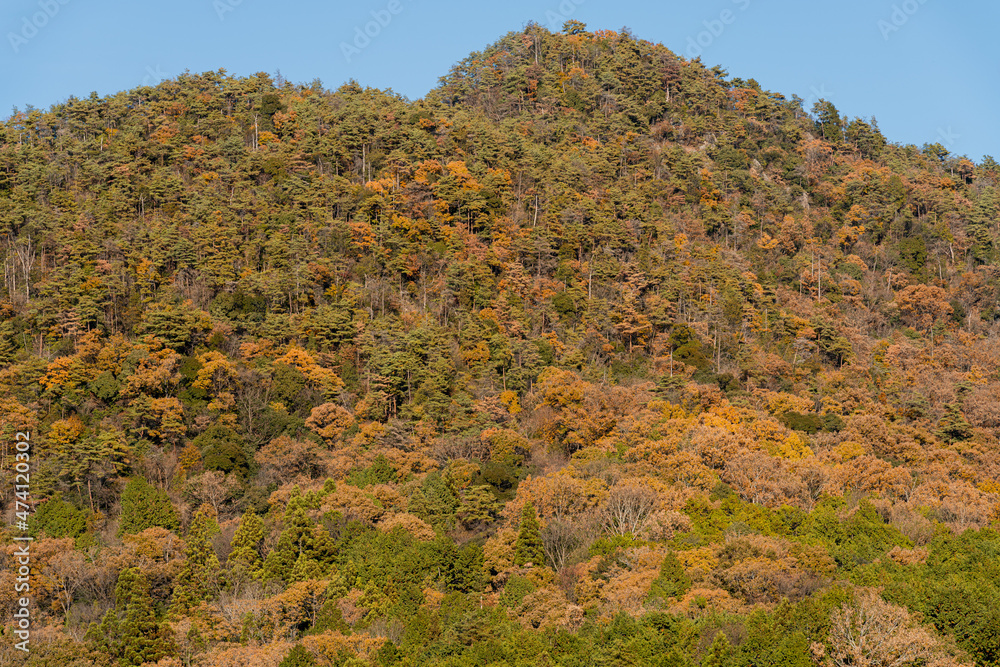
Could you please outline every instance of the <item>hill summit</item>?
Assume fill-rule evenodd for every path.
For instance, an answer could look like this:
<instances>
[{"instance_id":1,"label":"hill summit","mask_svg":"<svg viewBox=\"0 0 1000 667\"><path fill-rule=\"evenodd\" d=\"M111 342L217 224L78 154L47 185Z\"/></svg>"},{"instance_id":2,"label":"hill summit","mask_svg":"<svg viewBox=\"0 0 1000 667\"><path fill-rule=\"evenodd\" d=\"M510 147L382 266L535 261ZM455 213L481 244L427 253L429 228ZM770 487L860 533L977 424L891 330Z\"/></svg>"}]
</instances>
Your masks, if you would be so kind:
<instances>
[{"instance_id":1,"label":"hill summit","mask_svg":"<svg viewBox=\"0 0 1000 667\"><path fill-rule=\"evenodd\" d=\"M593 30L571 20L559 34L531 24L460 62L420 101L350 82L335 90L216 71L16 114L0 126L0 226L5 277L0 305L0 416L5 443L30 433L30 464L5 448L2 497L12 508L20 464L30 467L30 494L38 507L22 530L8 521L7 536L32 535L32 663L161 665L840 664L881 660L997 664L1000 379L997 163L951 155L941 144L899 145L882 135L874 119L846 118L826 99L805 105L621 31ZM856 628L865 623L880 639L858 645Z\"/></svg>"}]
</instances>

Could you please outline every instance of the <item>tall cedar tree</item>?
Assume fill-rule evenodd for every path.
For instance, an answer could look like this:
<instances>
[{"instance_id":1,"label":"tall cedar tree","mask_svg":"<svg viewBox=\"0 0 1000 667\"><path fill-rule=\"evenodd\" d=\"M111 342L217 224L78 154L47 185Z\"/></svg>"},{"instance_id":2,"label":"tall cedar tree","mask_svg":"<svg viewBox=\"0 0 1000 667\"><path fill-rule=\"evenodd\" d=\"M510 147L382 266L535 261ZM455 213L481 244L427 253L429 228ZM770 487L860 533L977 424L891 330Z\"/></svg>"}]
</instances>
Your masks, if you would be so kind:
<instances>
[{"instance_id":1,"label":"tall cedar tree","mask_svg":"<svg viewBox=\"0 0 1000 667\"><path fill-rule=\"evenodd\" d=\"M650 590L649 599L681 598L691 587L692 583L685 571L683 566L673 552L668 552L661 565L658 578L654 580Z\"/></svg>"},{"instance_id":2,"label":"tall cedar tree","mask_svg":"<svg viewBox=\"0 0 1000 667\"><path fill-rule=\"evenodd\" d=\"M145 479L133 477L126 485L121 497L121 512L118 533L120 535L139 533L150 527L162 527L176 532L180 526L177 514L168 497L164 491L153 488Z\"/></svg>"},{"instance_id":3,"label":"tall cedar tree","mask_svg":"<svg viewBox=\"0 0 1000 667\"><path fill-rule=\"evenodd\" d=\"M227 560L227 568L235 576L243 575L252 578L259 578L262 573L261 564L260 545L264 537L264 523L260 516L248 510L242 517L231 543L231 550Z\"/></svg>"},{"instance_id":4,"label":"tall cedar tree","mask_svg":"<svg viewBox=\"0 0 1000 667\"><path fill-rule=\"evenodd\" d=\"M220 530L208 507L202 507L196 514L188 531L184 565L178 577L178 583L175 589L171 613L182 614L192 607L209 598L222 585L220 563L209 539Z\"/></svg>"},{"instance_id":5,"label":"tall cedar tree","mask_svg":"<svg viewBox=\"0 0 1000 667\"><path fill-rule=\"evenodd\" d=\"M335 544L324 527L313 522L307 514L308 506L307 499L301 495L296 487L286 509L282 523L284 527L274 548L265 559L263 568L265 580L282 580L286 582L302 581L323 576L332 562L335 551Z\"/></svg>"},{"instance_id":6,"label":"tall cedar tree","mask_svg":"<svg viewBox=\"0 0 1000 667\"><path fill-rule=\"evenodd\" d=\"M529 501L523 506L520 525L516 543L515 556L515 564L521 566L530 563L537 566L543 565L545 561L543 542L541 536L539 523L534 505Z\"/></svg>"},{"instance_id":7,"label":"tall cedar tree","mask_svg":"<svg viewBox=\"0 0 1000 667\"><path fill-rule=\"evenodd\" d=\"M121 571L115 590L115 608L107 613L99 626L92 624L86 638L94 642L97 648L117 657L120 665L140 665L146 662L155 662L176 652L168 627L157 620L149 592L149 584L144 574L137 567Z\"/></svg>"}]
</instances>

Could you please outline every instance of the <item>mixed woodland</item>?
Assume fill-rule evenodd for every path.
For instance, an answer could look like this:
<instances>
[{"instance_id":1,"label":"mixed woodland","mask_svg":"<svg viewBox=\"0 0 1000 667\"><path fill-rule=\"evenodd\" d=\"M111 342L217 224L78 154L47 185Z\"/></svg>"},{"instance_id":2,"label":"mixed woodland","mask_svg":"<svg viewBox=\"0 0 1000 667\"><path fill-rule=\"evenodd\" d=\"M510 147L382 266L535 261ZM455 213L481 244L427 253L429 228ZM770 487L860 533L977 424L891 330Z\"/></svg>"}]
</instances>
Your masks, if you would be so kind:
<instances>
[{"instance_id":1,"label":"mixed woodland","mask_svg":"<svg viewBox=\"0 0 1000 667\"><path fill-rule=\"evenodd\" d=\"M569 21L558 34L532 23L457 64L417 101L350 82L333 91L264 74L187 73L153 86L16 112L0 125L0 494L5 512L0 600L5 622L16 610L15 433L31 432L31 653L15 651L12 622L0 638L3 664L207 666L689 666L1000 665L1000 165L988 156L977 163L938 144L901 145L882 135L874 118L847 118L828 100L789 98L635 36Z\"/></svg>"}]
</instances>

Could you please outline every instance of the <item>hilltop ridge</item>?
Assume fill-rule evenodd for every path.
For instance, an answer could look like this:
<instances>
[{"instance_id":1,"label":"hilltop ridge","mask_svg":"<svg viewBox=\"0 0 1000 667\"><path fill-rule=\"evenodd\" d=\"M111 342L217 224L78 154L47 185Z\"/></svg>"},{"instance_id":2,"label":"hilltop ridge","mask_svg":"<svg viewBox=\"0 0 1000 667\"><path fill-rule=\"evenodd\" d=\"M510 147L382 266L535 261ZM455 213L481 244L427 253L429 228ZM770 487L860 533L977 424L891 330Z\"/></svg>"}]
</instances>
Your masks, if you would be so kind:
<instances>
[{"instance_id":1,"label":"hilltop ridge","mask_svg":"<svg viewBox=\"0 0 1000 667\"><path fill-rule=\"evenodd\" d=\"M0 126L0 241L5 273L0 313L0 424L8 442L18 430L33 433L32 496L41 503L31 522L39 572L63 572L38 584L34 622L49 629L31 659L128 664L531 664L545 653L556 664L809 664L852 654L850 620L869 613L904 627L916 660L997 664L1000 491L998 164L951 155L941 144L896 145L872 119L846 118L827 99L805 104L621 31L593 30L571 20L559 34L531 24L457 63L422 100L348 83L333 91L218 70L17 114ZM2 498L11 506L14 466L4 465Z\"/></svg>"}]
</instances>

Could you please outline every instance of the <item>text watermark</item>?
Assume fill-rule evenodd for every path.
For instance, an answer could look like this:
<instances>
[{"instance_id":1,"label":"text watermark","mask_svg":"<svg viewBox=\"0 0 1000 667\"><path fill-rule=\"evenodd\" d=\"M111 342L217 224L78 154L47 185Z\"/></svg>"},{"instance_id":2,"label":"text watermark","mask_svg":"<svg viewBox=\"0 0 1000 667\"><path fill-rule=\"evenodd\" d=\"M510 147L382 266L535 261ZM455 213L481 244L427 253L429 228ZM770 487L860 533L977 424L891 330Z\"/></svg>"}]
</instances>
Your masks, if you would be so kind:
<instances>
[{"instance_id":1,"label":"text watermark","mask_svg":"<svg viewBox=\"0 0 1000 667\"><path fill-rule=\"evenodd\" d=\"M927 0L905 0L904 2L892 5L892 11L888 20L884 19L880 19L876 24L885 41L889 40L891 34L900 30L920 8L921 5L926 4Z\"/></svg>"},{"instance_id":2,"label":"text watermark","mask_svg":"<svg viewBox=\"0 0 1000 667\"><path fill-rule=\"evenodd\" d=\"M569 19L575 12L579 5L583 4L586 0L563 0L556 10L548 9L545 14L549 32L556 32L562 29L563 23Z\"/></svg>"},{"instance_id":3,"label":"text watermark","mask_svg":"<svg viewBox=\"0 0 1000 667\"><path fill-rule=\"evenodd\" d=\"M8 40L15 54L32 39L38 35L39 31L45 28L49 23L70 0L39 0L37 4L40 10L28 16L22 17L21 24L17 32L9 31L7 35Z\"/></svg>"},{"instance_id":4,"label":"text watermark","mask_svg":"<svg viewBox=\"0 0 1000 667\"><path fill-rule=\"evenodd\" d=\"M31 512L30 478L31 464L31 454L30 433L18 432L15 436L14 492L15 500L15 537L16 548L13 554L16 575L14 590L16 594L14 617L14 636L18 641L14 645L15 649L25 652L29 652L31 617L30 609L31 597L30 565L31 561L30 547L33 537L27 534L29 528L28 519Z\"/></svg>"},{"instance_id":5,"label":"text watermark","mask_svg":"<svg viewBox=\"0 0 1000 667\"><path fill-rule=\"evenodd\" d=\"M348 63L370 45L372 40L378 37L390 24L395 16L399 15L404 8L401 0L390 0L383 9L370 11L373 20L367 22L362 26L355 26L354 37L351 43L341 40L339 47L344 57Z\"/></svg>"},{"instance_id":6,"label":"text watermark","mask_svg":"<svg viewBox=\"0 0 1000 667\"><path fill-rule=\"evenodd\" d=\"M220 21L224 21L226 13L234 12L236 7L242 4L243 0L213 0L212 6L216 13Z\"/></svg>"},{"instance_id":7,"label":"text watermark","mask_svg":"<svg viewBox=\"0 0 1000 667\"><path fill-rule=\"evenodd\" d=\"M704 30L688 38L686 55L692 60L701 56L705 49L711 46L724 32L726 27L736 22L737 15L733 10L725 9L720 12L717 18L703 21ZM741 12L749 8L752 0L732 0L732 4L736 5Z\"/></svg>"}]
</instances>

